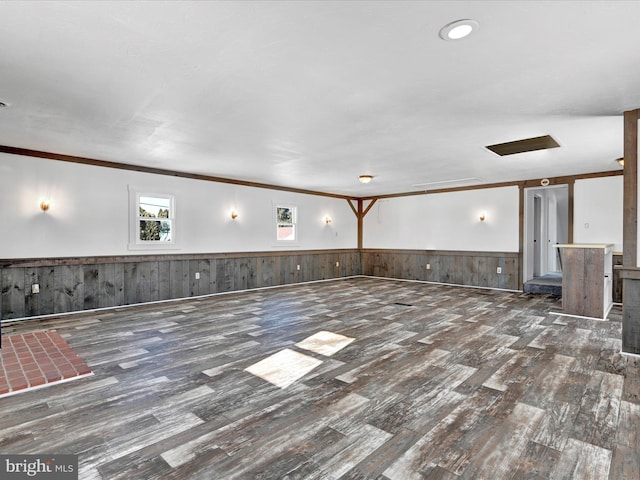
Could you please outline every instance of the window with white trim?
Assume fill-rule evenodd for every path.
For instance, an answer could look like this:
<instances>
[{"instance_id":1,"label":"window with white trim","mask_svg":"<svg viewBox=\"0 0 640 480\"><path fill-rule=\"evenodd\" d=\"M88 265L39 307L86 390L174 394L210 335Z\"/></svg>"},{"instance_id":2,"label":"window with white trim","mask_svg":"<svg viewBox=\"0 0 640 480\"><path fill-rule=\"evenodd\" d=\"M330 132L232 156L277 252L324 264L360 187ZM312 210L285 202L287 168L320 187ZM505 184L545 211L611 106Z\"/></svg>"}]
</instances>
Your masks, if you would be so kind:
<instances>
[{"instance_id":1,"label":"window with white trim","mask_svg":"<svg viewBox=\"0 0 640 480\"><path fill-rule=\"evenodd\" d=\"M279 242L297 242L297 209L294 205L275 204L276 230L276 240Z\"/></svg>"},{"instance_id":2,"label":"window with white trim","mask_svg":"<svg viewBox=\"0 0 640 480\"><path fill-rule=\"evenodd\" d=\"M130 194L132 226L131 224L130 247L137 248L172 248L175 242L175 204L173 195L141 192L133 190Z\"/></svg>"}]
</instances>

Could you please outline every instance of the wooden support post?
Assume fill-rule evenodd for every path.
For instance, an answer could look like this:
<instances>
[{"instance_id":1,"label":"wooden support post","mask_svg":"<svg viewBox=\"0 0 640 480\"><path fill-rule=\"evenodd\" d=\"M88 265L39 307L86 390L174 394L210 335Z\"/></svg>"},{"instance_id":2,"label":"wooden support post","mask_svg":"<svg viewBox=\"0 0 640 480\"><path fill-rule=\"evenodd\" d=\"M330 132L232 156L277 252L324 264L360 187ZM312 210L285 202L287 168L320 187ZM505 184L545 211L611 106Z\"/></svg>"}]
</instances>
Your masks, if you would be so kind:
<instances>
[{"instance_id":1,"label":"wooden support post","mask_svg":"<svg viewBox=\"0 0 640 480\"><path fill-rule=\"evenodd\" d=\"M378 199L376 198L371 199L369 204L367 206L365 210L364 205L364 199L360 198L357 201L357 209L353 204L351 199L346 199L357 218L357 234L358 236L357 241L358 249L362 251L363 245L363 222L364 218L371 209Z\"/></svg>"},{"instance_id":2,"label":"wooden support post","mask_svg":"<svg viewBox=\"0 0 640 480\"><path fill-rule=\"evenodd\" d=\"M570 180L568 183L568 231L567 244L574 244L574 194L575 180Z\"/></svg>"},{"instance_id":3,"label":"wooden support post","mask_svg":"<svg viewBox=\"0 0 640 480\"><path fill-rule=\"evenodd\" d=\"M624 111L624 173L623 196L623 266L621 270L621 277L623 281L623 314L622 337L622 351L627 353L640 354L640 270L637 264L637 209L638 193L637 189L638 173L638 119L640 115L640 110Z\"/></svg>"},{"instance_id":4,"label":"wooden support post","mask_svg":"<svg viewBox=\"0 0 640 480\"><path fill-rule=\"evenodd\" d=\"M623 204L624 211L623 216L623 265L626 267L637 267L637 201L638 197L637 188L638 162L638 118L640 110L624 111L624 171Z\"/></svg>"},{"instance_id":5,"label":"wooden support post","mask_svg":"<svg viewBox=\"0 0 640 480\"><path fill-rule=\"evenodd\" d=\"M523 264L524 258L523 254L524 240L524 191L525 185L521 182L519 185L519 241L518 264L518 289L523 290L524 281L523 274Z\"/></svg>"},{"instance_id":6,"label":"wooden support post","mask_svg":"<svg viewBox=\"0 0 640 480\"><path fill-rule=\"evenodd\" d=\"M358 233L359 231L358 242L358 249L362 250L363 246L363 223L364 219L378 199L376 198L370 200L370 202L364 210L363 209L364 205L363 200L359 200L358 206L359 214Z\"/></svg>"},{"instance_id":7,"label":"wooden support post","mask_svg":"<svg viewBox=\"0 0 640 480\"><path fill-rule=\"evenodd\" d=\"M363 199L358 199L358 208L357 206L358 213L357 217L358 223L358 249L362 251L363 245L363 222L364 218L363 211Z\"/></svg>"}]
</instances>

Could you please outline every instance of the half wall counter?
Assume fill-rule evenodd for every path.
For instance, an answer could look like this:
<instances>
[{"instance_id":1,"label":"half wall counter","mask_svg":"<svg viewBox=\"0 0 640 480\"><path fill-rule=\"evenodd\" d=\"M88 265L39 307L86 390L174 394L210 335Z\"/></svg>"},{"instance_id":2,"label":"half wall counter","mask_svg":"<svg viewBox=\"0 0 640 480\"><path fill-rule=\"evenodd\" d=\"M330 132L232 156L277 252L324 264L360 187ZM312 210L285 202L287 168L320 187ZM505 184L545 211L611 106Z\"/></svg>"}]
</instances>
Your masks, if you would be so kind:
<instances>
[{"instance_id":1,"label":"half wall counter","mask_svg":"<svg viewBox=\"0 0 640 480\"><path fill-rule=\"evenodd\" d=\"M606 318L613 304L612 295L613 276L612 259L614 244L558 244L562 268L562 305L564 314L602 319Z\"/></svg>"}]
</instances>

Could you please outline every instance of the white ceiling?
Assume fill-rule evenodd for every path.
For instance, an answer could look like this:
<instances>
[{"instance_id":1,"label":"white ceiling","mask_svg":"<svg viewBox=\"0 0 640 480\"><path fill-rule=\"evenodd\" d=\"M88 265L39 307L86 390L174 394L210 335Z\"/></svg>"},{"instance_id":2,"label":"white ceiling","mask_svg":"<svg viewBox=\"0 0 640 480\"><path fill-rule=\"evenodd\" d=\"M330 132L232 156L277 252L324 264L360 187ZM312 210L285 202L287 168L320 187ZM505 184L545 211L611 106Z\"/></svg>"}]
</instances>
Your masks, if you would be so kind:
<instances>
[{"instance_id":1,"label":"white ceiling","mask_svg":"<svg viewBox=\"0 0 640 480\"><path fill-rule=\"evenodd\" d=\"M0 110L0 145L10 146L347 195L362 196L614 170L623 148L623 111L640 107L640 1L397 1L118 2L0 1L0 99L10 106ZM483 146L549 134L560 143L562 148L501 157L486 150ZM471 37L447 43L437 36L441 26L461 18L475 19L481 26ZM360 173L376 177L369 186L357 183Z\"/></svg>"}]
</instances>

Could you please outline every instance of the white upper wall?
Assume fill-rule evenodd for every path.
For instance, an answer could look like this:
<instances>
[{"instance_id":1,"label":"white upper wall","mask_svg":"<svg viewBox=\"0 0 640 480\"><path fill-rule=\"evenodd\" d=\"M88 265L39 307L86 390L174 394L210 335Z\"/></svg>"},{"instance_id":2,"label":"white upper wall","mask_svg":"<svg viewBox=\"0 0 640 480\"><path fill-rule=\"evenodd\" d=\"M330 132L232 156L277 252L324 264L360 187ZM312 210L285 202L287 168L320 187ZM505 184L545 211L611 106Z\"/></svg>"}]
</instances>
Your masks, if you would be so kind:
<instances>
[{"instance_id":1,"label":"white upper wall","mask_svg":"<svg viewBox=\"0 0 640 480\"><path fill-rule=\"evenodd\" d=\"M291 248L310 249L357 248L357 221L346 200L319 196L196 180L4 154L0 154L0 204L3 214L0 242L0 258L33 258L161 253L197 253L274 251ZM507 187L402 197L379 200L364 219L363 244L367 248L417 249L518 252L518 187ZM615 250L622 250L622 176L576 180L574 192L574 243L615 243ZM130 250L129 245L129 187L174 195L176 204L176 245L170 250ZM299 241L295 247L278 246L274 239L273 202L287 202L299 207ZM38 206L42 197L51 197L53 207L45 214ZM235 221L230 218L231 209L237 209L239 216ZM484 210L487 219L480 223L479 216ZM328 226L323 219L328 215L333 219Z\"/></svg>"},{"instance_id":2,"label":"white upper wall","mask_svg":"<svg viewBox=\"0 0 640 480\"><path fill-rule=\"evenodd\" d=\"M622 251L623 237L623 176L619 176L577 180L574 187L574 243L614 243L614 251Z\"/></svg>"},{"instance_id":3,"label":"white upper wall","mask_svg":"<svg viewBox=\"0 0 640 480\"><path fill-rule=\"evenodd\" d=\"M379 200L364 219L364 248L426 249L443 250L518 252L519 246L518 236L519 222L519 192L517 186L401 197ZM482 223L479 218L482 211L486 213L486 220Z\"/></svg>"},{"instance_id":4,"label":"white upper wall","mask_svg":"<svg viewBox=\"0 0 640 480\"><path fill-rule=\"evenodd\" d=\"M0 154L0 205L3 211L0 241L0 258L32 258L143 254L241 252L278 250L293 248L276 244L273 202L284 202L298 206L299 241L294 248L303 250L357 248L357 221L347 201L343 199L196 180L4 154ZM129 250L129 186L150 192L174 195L176 212L175 245L171 250ZM52 205L48 212L40 211L39 202L42 197L50 197ZM240 214L236 220L232 220L230 214L233 208ZM328 214L333 222L326 224L324 219Z\"/></svg>"}]
</instances>

